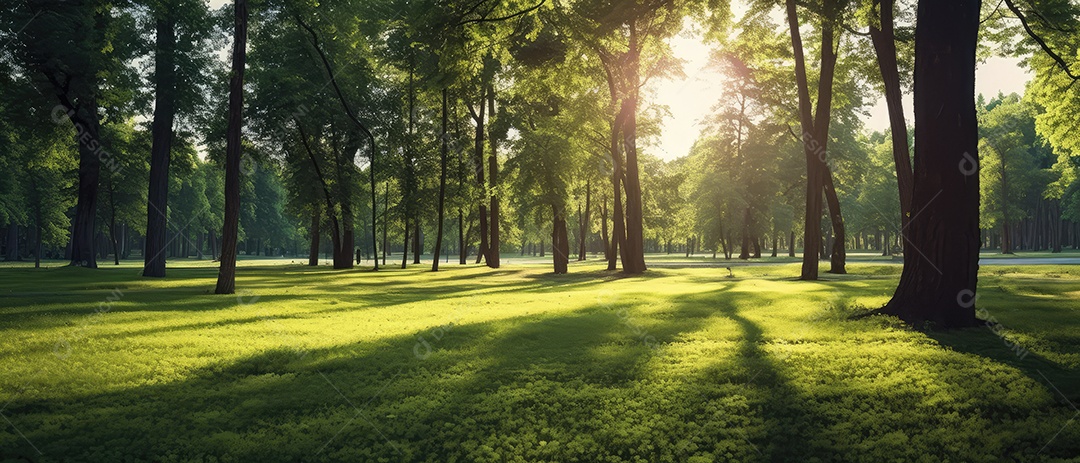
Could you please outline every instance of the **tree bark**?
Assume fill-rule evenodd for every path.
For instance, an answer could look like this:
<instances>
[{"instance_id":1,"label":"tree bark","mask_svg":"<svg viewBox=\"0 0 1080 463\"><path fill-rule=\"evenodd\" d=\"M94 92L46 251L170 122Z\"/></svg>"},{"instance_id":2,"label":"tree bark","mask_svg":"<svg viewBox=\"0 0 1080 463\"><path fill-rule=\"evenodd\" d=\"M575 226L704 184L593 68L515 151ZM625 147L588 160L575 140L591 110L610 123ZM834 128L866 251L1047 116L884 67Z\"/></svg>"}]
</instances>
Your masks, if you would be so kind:
<instances>
[{"instance_id":1,"label":"tree bark","mask_svg":"<svg viewBox=\"0 0 1080 463\"><path fill-rule=\"evenodd\" d=\"M235 273L237 254L238 225L240 201L240 173L243 97L243 84L246 56L247 31L248 15L247 0L234 0L234 44L230 82L229 115L227 133L226 163L224 189L225 199L224 222L222 237L222 256L215 294L233 294L235 290Z\"/></svg>"},{"instance_id":2,"label":"tree bark","mask_svg":"<svg viewBox=\"0 0 1080 463\"><path fill-rule=\"evenodd\" d=\"M823 163L823 187L830 217L833 236L830 257L830 268L829 273L836 274L846 274L846 232L841 212L839 199L834 185L832 173L827 164Z\"/></svg>"},{"instance_id":3,"label":"tree bark","mask_svg":"<svg viewBox=\"0 0 1080 463\"><path fill-rule=\"evenodd\" d=\"M885 90L885 97L890 124L892 149L897 176L899 200L901 208L901 236L905 234L912 212L911 207L911 198L913 186L913 177L910 156L907 127L903 110L902 98L895 40L894 17L894 0L875 0L878 11L879 23L871 25L869 32L875 51Z\"/></svg>"},{"instance_id":4,"label":"tree bark","mask_svg":"<svg viewBox=\"0 0 1080 463\"><path fill-rule=\"evenodd\" d=\"M486 87L482 87L482 94L478 110L474 110L470 104L469 110L476 124L474 142L474 168L477 184L482 192L485 188L484 157L485 119L486 111ZM478 207L480 240L477 257L475 263L479 265L488 253L488 240L489 236L487 208L482 200Z\"/></svg>"},{"instance_id":5,"label":"tree bark","mask_svg":"<svg viewBox=\"0 0 1080 463\"><path fill-rule=\"evenodd\" d=\"M321 209L317 206L313 207L311 226L310 229L310 236L309 259L308 266L318 266L319 256L321 215Z\"/></svg>"},{"instance_id":6,"label":"tree bark","mask_svg":"<svg viewBox=\"0 0 1080 463\"><path fill-rule=\"evenodd\" d=\"M555 274L564 274L568 272L569 248L567 236L566 223L564 215L560 212L558 207L553 206L554 216L553 220L552 243L552 254Z\"/></svg>"},{"instance_id":7,"label":"tree bark","mask_svg":"<svg viewBox=\"0 0 1080 463\"><path fill-rule=\"evenodd\" d=\"M979 248L979 216L978 127L974 100L976 51L981 4L980 0L922 0L918 3L915 61L915 145L913 210L921 211L911 218L906 246L919 255L906 261L900 281L892 300L881 310L912 324L931 323L938 328L954 328L974 325Z\"/></svg>"},{"instance_id":8,"label":"tree bark","mask_svg":"<svg viewBox=\"0 0 1080 463\"><path fill-rule=\"evenodd\" d=\"M75 125L79 156L79 168L78 195L71 239L71 265L97 269L95 247L95 221L97 210L98 195L101 161L100 156L103 151L100 140L100 127L98 117L97 95L88 95L81 100L78 109L71 109L71 120Z\"/></svg>"},{"instance_id":9,"label":"tree bark","mask_svg":"<svg viewBox=\"0 0 1080 463\"><path fill-rule=\"evenodd\" d=\"M496 137L489 124L488 128L490 153L488 157L488 181L490 197L489 218L489 228L490 238L488 245L487 266L496 270L500 265L500 206L497 194L498 171L497 142ZM488 86L488 118L495 117L495 94L493 85Z\"/></svg>"},{"instance_id":10,"label":"tree bark","mask_svg":"<svg viewBox=\"0 0 1080 463\"><path fill-rule=\"evenodd\" d=\"M638 103L639 71L639 58L640 54L636 24L632 21L630 25L630 48L628 53L629 63L629 77L628 94L624 100L626 116L623 134L623 140L625 156L625 172L624 187L626 195L626 237L623 246L623 272L630 274L640 274L646 270L644 254L642 197L636 147L636 112Z\"/></svg>"},{"instance_id":11,"label":"tree bark","mask_svg":"<svg viewBox=\"0 0 1080 463\"><path fill-rule=\"evenodd\" d=\"M795 61L795 70L799 102L800 123L803 132L802 141L807 167L807 181L803 257L800 280L816 280L818 276L818 244L821 239L819 220L822 212L822 201L821 170L817 150L818 146L811 107L803 46L800 33L795 0L786 0L786 11Z\"/></svg>"},{"instance_id":12,"label":"tree bark","mask_svg":"<svg viewBox=\"0 0 1080 463\"><path fill-rule=\"evenodd\" d=\"M423 245L422 226L419 219L413 220L415 227L413 237L413 264L421 264L421 255L423 251Z\"/></svg>"},{"instance_id":13,"label":"tree bark","mask_svg":"<svg viewBox=\"0 0 1080 463\"><path fill-rule=\"evenodd\" d=\"M407 216L404 221L404 233L403 246L401 268L406 270L407 266L408 257L409 241L410 236L409 233L409 221Z\"/></svg>"},{"instance_id":14,"label":"tree bark","mask_svg":"<svg viewBox=\"0 0 1080 463\"><path fill-rule=\"evenodd\" d=\"M584 214L579 221L579 253L578 260L582 261L586 260L586 256L587 236L590 228L591 188L591 179L588 179L586 187L586 200Z\"/></svg>"},{"instance_id":15,"label":"tree bark","mask_svg":"<svg viewBox=\"0 0 1080 463\"><path fill-rule=\"evenodd\" d=\"M152 125L152 141L149 177L146 237L144 252L143 277L164 277L166 273L166 261L164 251L167 228L169 166L170 162L174 120L176 109L175 99L176 73L175 56L176 40L174 15L167 5L162 7L166 10L163 18L159 18L156 23L155 73L155 102L154 119Z\"/></svg>"},{"instance_id":16,"label":"tree bark","mask_svg":"<svg viewBox=\"0 0 1080 463\"><path fill-rule=\"evenodd\" d=\"M442 105L441 118L442 128L440 154L440 178L438 202L437 225L436 239L433 254L433 258L432 271L439 271L439 259L442 250L446 184L448 149L448 136L447 127L448 123L447 102L447 89L444 87L442 91ZM492 203L497 204L493 196Z\"/></svg>"}]
</instances>

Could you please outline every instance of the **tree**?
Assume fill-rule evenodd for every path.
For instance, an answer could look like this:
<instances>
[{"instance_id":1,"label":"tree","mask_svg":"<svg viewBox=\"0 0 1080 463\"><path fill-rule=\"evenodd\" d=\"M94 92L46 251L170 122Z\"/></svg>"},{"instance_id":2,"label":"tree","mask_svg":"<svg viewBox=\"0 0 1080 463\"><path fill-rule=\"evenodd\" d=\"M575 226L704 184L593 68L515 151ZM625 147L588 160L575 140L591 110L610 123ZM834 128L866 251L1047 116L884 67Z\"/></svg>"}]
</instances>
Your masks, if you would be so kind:
<instances>
[{"instance_id":1,"label":"tree","mask_svg":"<svg viewBox=\"0 0 1080 463\"><path fill-rule=\"evenodd\" d=\"M869 34L874 47L886 101L891 133L892 150L897 181L898 195L901 213L901 227L899 233L904 236L912 213L910 204L913 184L907 129L902 102L901 80L898 61L897 44L898 39L894 21L896 9L895 0L873 0L871 10L877 10L877 17L871 20ZM905 253L905 259L911 257L911 253Z\"/></svg>"},{"instance_id":2,"label":"tree","mask_svg":"<svg viewBox=\"0 0 1080 463\"><path fill-rule=\"evenodd\" d=\"M981 0L920 0L918 6L915 51L914 93L915 115L915 140L913 208L907 245L920 256L905 262L900 281L892 298L882 311L914 324L929 323L942 328L964 327L975 324L975 303L980 239L979 232L978 124L975 106L975 65Z\"/></svg>"},{"instance_id":3,"label":"tree","mask_svg":"<svg viewBox=\"0 0 1080 463\"><path fill-rule=\"evenodd\" d=\"M203 75L210 62L208 58L210 21L206 2L192 0L158 0L150 2L150 13L156 36L154 48L154 98L155 104L152 126L152 140L149 185L147 196L147 219L143 277L165 277L165 249L168 227L168 193L169 166L174 136L174 124L178 111L191 112L201 99L200 85L203 80Z\"/></svg>"},{"instance_id":4,"label":"tree","mask_svg":"<svg viewBox=\"0 0 1080 463\"><path fill-rule=\"evenodd\" d=\"M815 109L811 109L808 77L795 0L786 0L786 11L794 54L796 81L798 89L799 115L807 167L807 195L804 232L804 248L801 280L813 280L818 278L818 247L821 237L818 221L822 212L821 194L825 195L835 239L831 259L831 273L845 273L845 231L831 170L826 158L833 101L833 85L840 41L837 29L843 27L843 14L847 5L844 0L824 0L819 6L821 45L817 98Z\"/></svg>"},{"instance_id":5,"label":"tree","mask_svg":"<svg viewBox=\"0 0 1080 463\"><path fill-rule=\"evenodd\" d=\"M650 78L672 69L675 65L668 60L663 39L679 31L689 2L637 2L623 3L600 1L574 3L573 10L563 16L564 26L589 48L602 63L608 86L612 119L610 130L610 153L613 164L612 181L614 246L619 249L624 273L635 274L645 272L643 211L638 156L637 135L640 89ZM625 212L623 201L625 193Z\"/></svg>"},{"instance_id":6,"label":"tree","mask_svg":"<svg viewBox=\"0 0 1080 463\"><path fill-rule=\"evenodd\" d=\"M69 121L75 129L74 135L79 157L78 194L71 238L70 262L74 265L96 268L95 238L99 180L102 165L111 170L117 167L100 136L102 121L123 120L130 114L130 93L120 90L133 88L135 80L127 63L134 55L137 44L131 38L129 15L114 2L106 0L93 0L84 2L54 2L32 1L18 12L25 27L20 34L18 43L23 60L44 80L41 84L44 91L55 96L59 104L50 115L55 122Z\"/></svg>"},{"instance_id":7,"label":"tree","mask_svg":"<svg viewBox=\"0 0 1080 463\"><path fill-rule=\"evenodd\" d=\"M246 50L248 19L248 11L247 0L234 0L234 25L232 67L229 86L229 102L224 193L225 200L224 219L224 227L222 235L222 252L215 294L233 294L235 290L235 275L240 205L240 166L242 146L243 104L243 88L246 57Z\"/></svg>"},{"instance_id":8,"label":"tree","mask_svg":"<svg viewBox=\"0 0 1080 463\"><path fill-rule=\"evenodd\" d=\"M1027 192L1035 181L1034 177L1037 171L1033 155L1035 136L1033 111L1017 94L991 101L992 109L978 108L981 114L979 155L981 196L980 208L981 228L988 229L1001 227L1001 254L1012 254L1014 249L1013 224L1027 216L1024 201Z\"/></svg>"}]
</instances>

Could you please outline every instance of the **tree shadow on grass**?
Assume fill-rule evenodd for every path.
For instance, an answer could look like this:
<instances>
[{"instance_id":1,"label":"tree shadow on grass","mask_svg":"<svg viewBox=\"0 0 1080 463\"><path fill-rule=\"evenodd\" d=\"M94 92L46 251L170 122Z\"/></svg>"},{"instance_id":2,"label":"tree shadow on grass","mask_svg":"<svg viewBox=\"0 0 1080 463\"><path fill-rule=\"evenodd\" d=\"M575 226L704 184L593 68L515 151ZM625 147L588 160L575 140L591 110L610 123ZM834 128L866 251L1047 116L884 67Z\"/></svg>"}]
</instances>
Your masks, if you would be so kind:
<instances>
[{"instance_id":1,"label":"tree shadow on grass","mask_svg":"<svg viewBox=\"0 0 1080 463\"><path fill-rule=\"evenodd\" d=\"M205 367L176 383L150 385L107 393L67 397L61 401L20 399L17 395L4 412L44 455L40 455L10 429L0 431L0 447L12 449L1 456L78 461L98 461L188 459L227 455L245 461L372 461L380 457L395 461L427 461L455 457L472 462L496 452L505 455L531 455L533 459L577 454L598 456L636 451L609 448L603 438L581 448L546 446L540 441L568 444L575 419L601 413L602 405L593 399L613 400L626 398L625 385L639 376L652 351L634 342L611 309L599 306L541 319L519 318L504 322L433 326L416 335L398 336L367 343L307 351L277 350ZM697 327L698 320L673 320L670 332ZM598 421L592 425L614 434Z\"/></svg>"},{"instance_id":2,"label":"tree shadow on grass","mask_svg":"<svg viewBox=\"0 0 1080 463\"><path fill-rule=\"evenodd\" d=\"M999 323L981 321L981 326L949 331L923 331L926 335L944 347L962 353L976 356L1015 368L1031 379L1047 387L1055 398L1067 405L1066 400L1074 405L1080 404L1080 370L1059 364L1031 350L1009 335L1006 327Z\"/></svg>"}]
</instances>

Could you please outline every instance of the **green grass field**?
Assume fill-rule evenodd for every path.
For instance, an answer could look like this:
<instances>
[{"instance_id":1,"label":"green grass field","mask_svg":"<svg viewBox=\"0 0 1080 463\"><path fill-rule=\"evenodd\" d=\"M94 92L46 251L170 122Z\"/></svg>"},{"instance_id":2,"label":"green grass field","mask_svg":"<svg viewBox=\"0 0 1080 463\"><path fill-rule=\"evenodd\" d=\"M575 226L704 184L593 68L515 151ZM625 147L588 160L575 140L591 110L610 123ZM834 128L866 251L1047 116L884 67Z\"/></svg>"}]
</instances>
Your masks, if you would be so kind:
<instances>
[{"instance_id":1,"label":"green grass field","mask_svg":"<svg viewBox=\"0 0 1080 463\"><path fill-rule=\"evenodd\" d=\"M722 268L655 269L643 277L623 278L594 263L572 265L570 275L552 276L547 265L516 265L499 270L451 265L444 270L335 271L274 261L241 261L236 296L212 295L216 269L208 262L182 262L163 280L141 279L137 262L99 270L0 268L0 461L405 461L512 462L923 461L929 462L1080 461L1080 372L1080 266L994 266L983 270L979 314L1000 324L954 332L915 331L885 317L849 318L888 301L901 267L855 263L848 274L816 282L796 282L797 264Z\"/></svg>"}]
</instances>

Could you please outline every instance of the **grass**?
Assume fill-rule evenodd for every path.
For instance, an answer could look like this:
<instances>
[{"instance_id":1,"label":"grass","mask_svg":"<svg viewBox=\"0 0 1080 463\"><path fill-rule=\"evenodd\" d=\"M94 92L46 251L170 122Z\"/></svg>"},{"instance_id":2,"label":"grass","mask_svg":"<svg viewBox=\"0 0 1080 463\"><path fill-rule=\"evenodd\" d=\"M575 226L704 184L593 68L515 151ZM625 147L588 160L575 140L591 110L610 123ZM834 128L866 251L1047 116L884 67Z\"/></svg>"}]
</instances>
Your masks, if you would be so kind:
<instances>
[{"instance_id":1,"label":"grass","mask_svg":"<svg viewBox=\"0 0 1080 463\"><path fill-rule=\"evenodd\" d=\"M551 276L546 265L517 265L498 270L452 265L439 274L422 270L337 271L266 260L241 261L238 296L212 295L216 268L205 262L185 262L162 280L141 279L137 262L100 270L0 268L0 405L0 461L445 461L475 462L945 461L1080 461L1080 414L1071 404L1080 400L1080 266L994 266L981 277L980 314L999 324L954 332L914 332L883 316L852 320L848 316L884 304L895 285L899 266L853 264L849 274L817 282L796 282L797 263L734 268L733 279L724 268L656 269L641 277L623 278L594 263L573 266L569 275Z\"/></svg>"}]
</instances>

